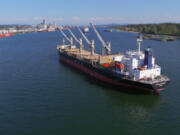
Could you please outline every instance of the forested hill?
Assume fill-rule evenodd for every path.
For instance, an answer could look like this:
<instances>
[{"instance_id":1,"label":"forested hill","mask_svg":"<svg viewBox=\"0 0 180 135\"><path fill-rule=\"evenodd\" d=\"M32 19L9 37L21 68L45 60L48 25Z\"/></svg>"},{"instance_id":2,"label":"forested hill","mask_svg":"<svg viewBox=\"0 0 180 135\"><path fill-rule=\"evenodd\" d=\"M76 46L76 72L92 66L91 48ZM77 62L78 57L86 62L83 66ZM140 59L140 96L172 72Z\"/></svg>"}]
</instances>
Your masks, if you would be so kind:
<instances>
[{"instance_id":1,"label":"forested hill","mask_svg":"<svg viewBox=\"0 0 180 135\"><path fill-rule=\"evenodd\" d=\"M163 35L167 35L180 36L180 23L177 24L173 23L164 23L160 24L135 24L129 25L117 26L113 26L111 27L119 30L127 31L136 32L138 32L148 34L154 34Z\"/></svg>"}]
</instances>

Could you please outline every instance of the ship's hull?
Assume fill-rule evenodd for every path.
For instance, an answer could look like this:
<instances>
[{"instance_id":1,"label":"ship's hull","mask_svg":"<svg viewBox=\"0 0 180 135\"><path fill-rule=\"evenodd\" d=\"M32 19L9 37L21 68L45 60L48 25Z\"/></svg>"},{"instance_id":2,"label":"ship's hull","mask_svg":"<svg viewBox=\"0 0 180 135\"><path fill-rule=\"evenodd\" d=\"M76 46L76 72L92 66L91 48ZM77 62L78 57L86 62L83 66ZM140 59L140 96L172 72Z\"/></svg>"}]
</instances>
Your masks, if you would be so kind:
<instances>
[{"instance_id":1,"label":"ship's hull","mask_svg":"<svg viewBox=\"0 0 180 135\"><path fill-rule=\"evenodd\" d=\"M2 33L4 34L0 34L0 37L8 37L13 36L13 33Z\"/></svg>"},{"instance_id":2,"label":"ship's hull","mask_svg":"<svg viewBox=\"0 0 180 135\"><path fill-rule=\"evenodd\" d=\"M152 84L147 84L123 78L114 76L111 72L104 70L98 67L94 67L93 65L88 63L84 61L79 60L71 56L69 56L65 53L61 52L59 52L60 56L60 62L62 62L69 65L70 66L86 74L91 77L104 83L109 85L110 86L118 88L120 90L125 90L125 89L129 91L136 92L143 92L141 91L148 92L152 92L156 94L159 94L160 91L164 89L168 82L161 82L161 84L156 84L150 85Z\"/></svg>"}]
</instances>

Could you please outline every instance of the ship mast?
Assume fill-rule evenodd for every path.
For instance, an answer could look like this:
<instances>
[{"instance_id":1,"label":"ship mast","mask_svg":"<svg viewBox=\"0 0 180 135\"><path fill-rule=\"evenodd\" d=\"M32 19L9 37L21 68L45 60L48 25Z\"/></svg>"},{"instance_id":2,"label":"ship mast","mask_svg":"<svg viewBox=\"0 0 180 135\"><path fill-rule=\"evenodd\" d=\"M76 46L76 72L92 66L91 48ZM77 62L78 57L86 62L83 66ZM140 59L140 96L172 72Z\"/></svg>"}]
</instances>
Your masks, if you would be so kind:
<instances>
[{"instance_id":1,"label":"ship mast","mask_svg":"<svg viewBox=\"0 0 180 135\"><path fill-rule=\"evenodd\" d=\"M94 30L98 38L105 49L106 50L106 54L109 55L111 54L111 43L109 42L105 43L105 42L95 27L91 22L90 24Z\"/></svg>"},{"instance_id":2,"label":"ship mast","mask_svg":"<svg viewBox=\"0 0 180 135\"><path fill-rule=\"evenodd\" d=\"M94 44L94 40L90 40L92 41L90 42L85 35L81 30L79 27L77 27L79 31L89 46L90 47L91 55L92 57L94 54L94 47L95 49Z\"/></svg>"},{"instance_id":3,"label":"ship mast","mask_svg":"<svg viewBox=\"0 0 180 135\"><path fill-rule=\"evenodd\" d=\"M141 35L139 38L137 38L138 51L138 54L140 54L141 50L141 43L143 40Z\"/></svg>"}]
</instances>

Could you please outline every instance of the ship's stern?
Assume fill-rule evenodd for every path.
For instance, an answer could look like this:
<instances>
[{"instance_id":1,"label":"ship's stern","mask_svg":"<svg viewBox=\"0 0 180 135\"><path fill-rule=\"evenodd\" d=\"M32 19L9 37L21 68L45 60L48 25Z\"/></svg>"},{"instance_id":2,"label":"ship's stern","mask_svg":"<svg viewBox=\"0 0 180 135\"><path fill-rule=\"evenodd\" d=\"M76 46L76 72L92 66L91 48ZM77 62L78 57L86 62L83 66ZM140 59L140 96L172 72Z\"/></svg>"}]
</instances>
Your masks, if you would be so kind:
<instances>
[{"instance_id":1,"label":"ship's stern","mask_svg":"<svg viewBox=\"0 0 180 135\"><path fill-rule=\"evenodd\" d=\"M154 83L152 86L155 94L159 94L160 92L160 91L164 90L166 86L167 86L170 81L170 79L168 77L164 76L162 76L160 80Z\"/></svg>"}]
</instances>

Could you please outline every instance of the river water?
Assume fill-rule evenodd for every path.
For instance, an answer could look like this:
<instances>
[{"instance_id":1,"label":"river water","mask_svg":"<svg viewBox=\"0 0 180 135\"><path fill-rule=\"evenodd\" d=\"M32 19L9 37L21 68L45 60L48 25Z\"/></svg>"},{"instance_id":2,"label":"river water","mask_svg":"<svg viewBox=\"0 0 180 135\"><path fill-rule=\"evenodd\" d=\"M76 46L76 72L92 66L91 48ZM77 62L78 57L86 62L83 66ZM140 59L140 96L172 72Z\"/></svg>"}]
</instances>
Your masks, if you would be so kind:
<instances>
[{"instance_id":1,"label":"river water","mask_svg":"<svg viewBox=\"0 0 180 135\"><path fill-rule=\"evenodd\" d=\"M170 78L171 82L163 92L158 96L147 94L135 94L118 91L98 85L90 80L82 74L59 62L59 57L56 48L57 44L62 43L62 36L59 32L20 34L5 38L0 38L0 135L72 135L76 134L81 135L115 135L119 134L130 135L147 135L151 134L155 135L164 134L180 135L180 96L180 41L178 40L171 42L163 42L148 40L144 40L142 46L142 50L149 46L153 47L153 52L157 62L162 66L162 72ZM100 31L105 40L110 40L112 43L112 48L113 52L124 52L128 50L137 48L136 41L137 34L124 32L103 32L101 28ZM96 46L96 52L100 52L101 46L91 29L88 35L89 40L95 38ZM80 36L76 29L75 31L76 35Z\"/></svg>"}]
</instances>

